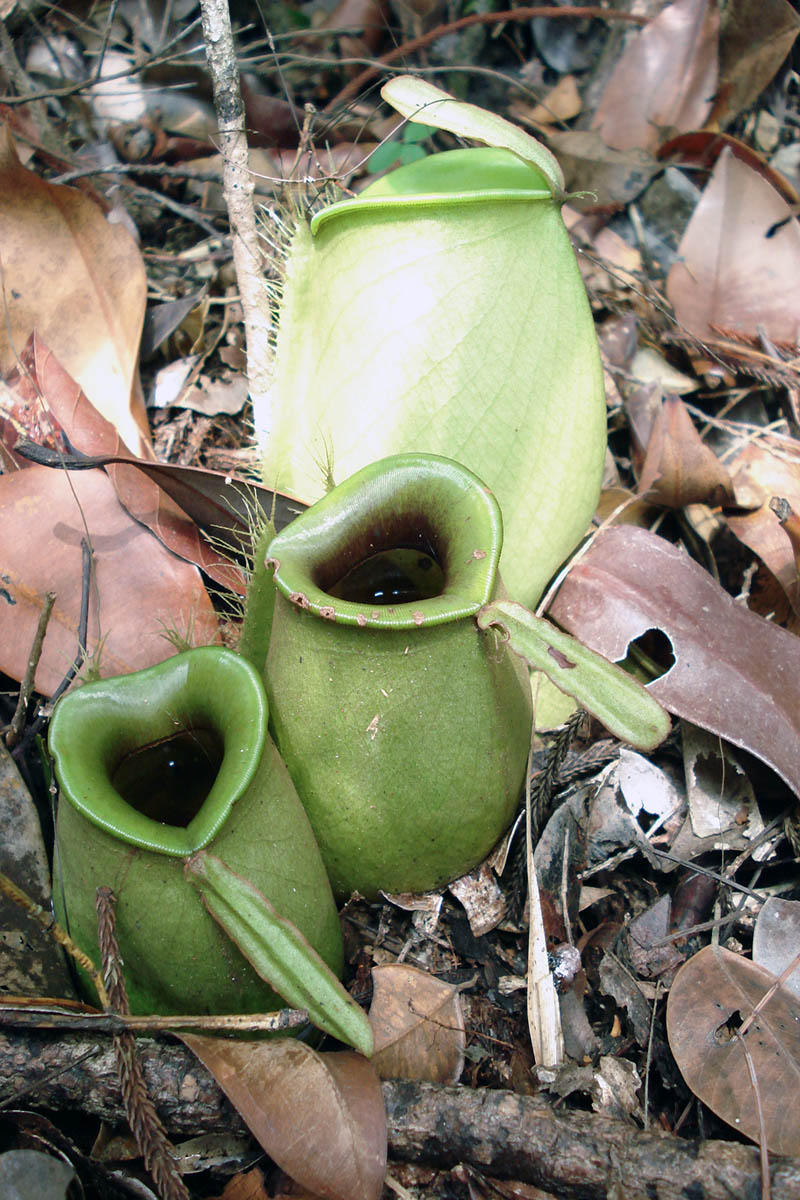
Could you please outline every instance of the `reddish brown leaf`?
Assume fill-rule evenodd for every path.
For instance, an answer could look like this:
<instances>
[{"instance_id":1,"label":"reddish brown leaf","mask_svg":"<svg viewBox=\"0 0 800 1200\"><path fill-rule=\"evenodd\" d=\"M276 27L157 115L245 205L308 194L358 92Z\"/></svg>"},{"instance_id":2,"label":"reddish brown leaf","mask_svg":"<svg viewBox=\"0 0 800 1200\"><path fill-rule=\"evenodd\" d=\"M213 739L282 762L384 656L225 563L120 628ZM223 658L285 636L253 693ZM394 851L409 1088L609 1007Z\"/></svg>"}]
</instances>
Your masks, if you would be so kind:
<instances>
[{"instance_id":1,"label":"reddish brown leaf","mask_svg":"<svg viewBox=\"0 0 800 1200\"><path fill-rule=\"evenodd\" d=\"M197 569L174 556L142 526L130 520L103 471L92 471L71 476L38 465L0 478L0 505L4 514L0 527L0 670L19 680L24 673L45 594L53 590L57 597L36 675L36 689L50 696L75 658L82 585L81 541L88 532L94 552L97 585L90 588L88 647L102 676L126 673L157 663L174 652L163 634L173 629L196 645L219 640L217 621Z\"/></svg>"},{"instance_id":2,"label":"reddish brown leaf","mask_svg":"<svg viewBox=\"0 0 800 1200\"><path fill-rule=\"evenodd\" d=\"M702 130L679 135L665 143L659 148L658 159L674 161L675 165L701 167L710 171L725 148L729 148L732 155L759 174L791 204L798 203L798 193L788 180L771 166L757 151L740 140L730 135L709 130Z\"/></svg>"},{"instance_id":3,"label":"reddish brown leaf","mask_svg":"<svg viewBox=\"0 0 800 1200\"><path fill-rule=\"evenodd\" d=\"M375 1039L373 1063L381 1079L400 1078L447 1084L457 1083L463 1070L466 1039L462 1009L457 989L427 973L411 966L396 963L373 968L373 998L369 1015Z\"/></svg>"},{"instance_id":4,"label":"reddish brown leaf","mask_svg":"<svg viewBox=\"0 0 800 1200\"><path fill-rule=\"evenodd\" d=\"M631 642L650 630L661 630L671 642L675 663L666 673L647 686L652 695L670 711L727 739L764 760L800 795L800 640L735 603L705 570L665 540L637 527L621 526L606 529L569 572L548 612L567 631L614 662L624 658Z\"/></svg>"},{"instance_id":5,"label":"reddish brown leaf","mask_svg":"<svg viewBox=\"0 0 800 1200\"><path fill-rule=\"evenodd\" d=\"M36 329L99 411L120 430L121 435L137 453L149 453L149 428L138 382L137 357L146 301L146 278L141 256L129 232L120 224L109 224L100 208L84 194L70 187L48 184L20 164L9 129L0 125L0 243L5 284L5 312L0 327L0 374L5 375L15 364L15 357Z\"/></svg>"},{"instance_id":6,"label":"reddish brown leaf","mask_svg":"<svg viewBox=\"0 0 800 1200\"><path fill-rule=\"evenodd\" d=\"M672 1052L687 1084L697 1096L721 1118L755 1141L760 1140L757 1106L741 1038L734 1035L775 982L775 975L719 946L708 946L690 959L677 974L670 990L667 1013L667 1030ZM800 1130L795 1103L789 1102L800 1090L800 1000L780 987L761 1009L744 1037L756 1076L768 1150L775 1154L800 1155Z\"/></svg>"},{"instance_id":7,"label":"reddish brown leaf","mask_svg":"<svg viewBox=\"0 0 800 1200\"><path fill-rule=\"evenodd\" d=\"M54 434L62 430L75 448L89 455L128 456L129 451L116 430L94 407L39 336L34 334L23 354L20 370L13 370L7 381L8 387L18 400L35 419L34 430L47 423L40 414L43 406L49 413ZM199 566L216 582L240 592L245 588L241 573L201 536L194 521L173 502L152 479L127 465L109 465L108 473L123 505L132 516L153 531L166 547L182 558Z\"/></svg>"},{"instance_id":8,"label":"reddish brown leaf","mask_svg":"<svg viewBox=\"0 0 800 1200\"><path fill-rule=\"evenodd\" d=\"M304 1187L325 1200L380 1200L386 1168L387 1138L384 1102L378 1077L370 1062L354 1052L320 1053L293 1039L253 1043L183 1034L183 1040L204 1063L264 1149L283 1170Z\"/></svg>"},{"instance_id":9,"label":"reddish brown leaf","mask_svg":"<svg viewBox=\"0 0 800 1200\"><path fill-rule=\"evenodd\" d=\"M716 506L733 500L733 490L728 472L713 452L702 440L684 404L678 396L668 394L663 400L649 437L646 454L639 481L639 493L648 500L669 507L680 508L693 503L705 503Z\"/></svg>"},{"instance_id":10,"label":"reddish brown leaf","mask_svg":"<svg viewBox=\"0 0 800 1200\"><path fill-rule=\"evenodd\" d=\"M800 583L795 555L791 540L770 504L773 497L784 498L795 511L800 511L800 455L792 456L788 444L776 445L774 453L766 444L749 442L731 464L737 502L743 506L752 507L752 511L740 515L726 514L726 520L733 533L758 556L778 581L796 612L800 614Z\"/></svg>"},{"instance_id":11,"label":"reddish brown leaf","mask_svg":"<svg viewBox=\"0 0 800 1200\"><path fill-rule=\"evenodd\" d=\"M649 25L636 35L622 55L599 101L592 124L609 146L621 150L640 149L655 150L663 137L662 130L686 131L702 125L710 109L717 82L717 46L719 14L715 0L678 0L665 8Z\"/></svg>"},{"instance_id":12,"label":"reddish brown leaf","mask_svg":"<svg viewBox=\"0 0 800 1200\"><path fill-rule=\"evenodd\" d=\"M785 200L759 174L734 157L728 147L720 155L709 182L686 229L679 248L681 259L671 267L667 282L667 293L680 324L701 339L721 331L723 335L756 336L764 331L772 341L794 347L800 330L800 228Z\"/></svg>"}]
</instances>

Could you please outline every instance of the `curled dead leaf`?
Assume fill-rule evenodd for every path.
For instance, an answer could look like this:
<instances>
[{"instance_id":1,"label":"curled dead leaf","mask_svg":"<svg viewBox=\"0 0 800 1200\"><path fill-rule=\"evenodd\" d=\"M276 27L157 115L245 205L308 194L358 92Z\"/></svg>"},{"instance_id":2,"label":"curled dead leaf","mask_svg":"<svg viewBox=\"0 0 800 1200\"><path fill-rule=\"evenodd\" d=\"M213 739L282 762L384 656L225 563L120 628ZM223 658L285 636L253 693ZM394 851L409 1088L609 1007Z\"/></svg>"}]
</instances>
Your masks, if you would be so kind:
<instances>
[{"instance_id":1,"label":"curled dead leaf","mask_svg":"<svg viewBox=\"0 0 800 1200\"><path fill-rule=\"evenodd\" d=\"M678 509L697 502L715 506L733 501L733 487L727 470L714 453L702 440L685 405L677 395L665 395L651 430L639 481L639 493L652 502Z\"/></svg>"},{"instance_id":2,"label":"curled dead leaf","mask_svg":"<svg viewBox=\"0 0 800 1200\"><path fill-rule=\"evenodd\" d=\"M186 1035L182 1039L206 1066L266 1152L293 1179L324 1200L378 1200L382 1194L387 1152L386 1116L380 1082L371 1062L354 1052L320 1053L294 1039L254 1042Z\"/></svg>"},{"instance_id":3,"label":"curled dead leaf","mask_svg":"<svg viewBox=\"0 0 800 1200\"><path fill-rule=\"evenodd\" d=\"M622 55L598 103L592 124L609 146L623 151L636 148L655 150L660 142L662 129L689 130L702 125L710 109L717 82L717 45L720 13L714 0L678 0L666 6L631 42Z\"/></svg>"}]
</instances>

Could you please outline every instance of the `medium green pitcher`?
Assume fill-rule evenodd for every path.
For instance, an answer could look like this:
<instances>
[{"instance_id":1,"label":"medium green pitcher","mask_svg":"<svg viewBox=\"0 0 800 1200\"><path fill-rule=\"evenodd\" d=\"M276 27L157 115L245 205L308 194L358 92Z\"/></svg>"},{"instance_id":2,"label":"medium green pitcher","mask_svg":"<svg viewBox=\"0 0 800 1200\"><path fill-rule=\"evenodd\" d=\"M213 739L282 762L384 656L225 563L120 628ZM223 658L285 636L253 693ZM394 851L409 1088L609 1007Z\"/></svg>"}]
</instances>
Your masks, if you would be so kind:
<instances>
[{"instance_id":1,"label":"medium green pitcher","mask_svg":"<svg viewBox=\"0 0 800 1200\"><path fill-rule=\"evenodd\" d=\"M502 540L502 519L494 496L473 473L442 456L406 453L385 459L356 473L292 523L269 544L268 563L274 564L277 589L265 678L275 738L311 820L336 895L428 890L465 872L482 860L511 820L519 798L529 746L531 706L527 667L508 651L496 630L480 631L474 616L495 595Z\"/></svg>"},{"instance_id":2,"label":"medium green pitcher","mask_svg":"<svg viewBox=\"0 0 800 1200\"><path fill-rule=\"evenodd\" d=\"M132 1013L263 1013L283 1004L208 912L198 890L185 878L184 861L204 848L257 888L282 916L292 922L336 974L342 969L341 933L328 879L307 817L267 730L268 709L260 677L245 660L225 649L205 647L179 654L148 670L84 685L57 703L48 735L61 793L57 823L54 891L57 915L81 948L98 962L96 888L110 885L117 897L117 932Z\"/></svg>"}]
</instances>

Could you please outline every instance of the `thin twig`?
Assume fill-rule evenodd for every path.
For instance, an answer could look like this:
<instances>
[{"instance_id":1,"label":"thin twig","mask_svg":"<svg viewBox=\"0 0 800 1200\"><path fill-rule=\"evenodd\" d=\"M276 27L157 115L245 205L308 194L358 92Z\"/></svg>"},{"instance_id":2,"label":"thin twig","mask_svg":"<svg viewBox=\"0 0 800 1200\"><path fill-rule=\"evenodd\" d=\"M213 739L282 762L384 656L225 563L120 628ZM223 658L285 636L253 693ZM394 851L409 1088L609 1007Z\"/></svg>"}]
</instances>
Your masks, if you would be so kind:
<instances>
[{"instance_id":1,"label":"thin twig","mask_svg":"<svg viewBox=\"0 0 800 1200\"><path fill-rule=\"evenodd\" d=\"M75 660L52 695L51 704L55 702L66 690L84 664L87 656L88 622L89 606L93 567L93 550L87 538L83 537L81 541L82 560L81 603L78 627L78 650ZM41 719L34 728L36 729L41 723Z\"/></svg>"},{"instance_id":2,"label":"thin twig","mask_svg":"<svg viewBox=\"0 0 800 1200\"><path fill-rule=\"evenodd\" d=\"M245 324L248 381L250 397L261 421L268 408L271 324L270 312L264 278L263 259L256 225L253 199L254 179L250 169L239 73L233 40L228 0L201 0L202 26L219 129L219 147L223 162L223 189L228 212L234 264Z\"/></svg>"},{"instance_id":3,"label":"thin twig","mask_svg":"<svg viewBox=\"0 0 800 1200\"><path fill-rule=\"evenodd\" d=\"M64 1032L113 1034L127 1030L138 1036L149 1036L155 1033L168 1033L193 1029L212 1035L235 1033L253 1034L282 1031L308 1024L308 1014L305 1010L285 1009L274 1013L215 1016L183 1015L169 1016L147 1015L125 1015L109 1011L101 1013L76 1011L64 1007L57 1002L40 1001L31 1003L29 998L4 996L0 1001L0 1027L9 1027L60 1030Z\"/></svg>"},{"instance_id":4,"label":"thin twig","mask_svg":"<svg viewBox=\"0 0 800 1200\"><path fill-rule=\"evenodd\" d=\"M47 592L44 599L24 676L20 688L16 709L9 727L5 735L6 746L11 749L19 742L25 723L29 701L34 688L35 675L41 656L43 644L48 624L56 598L55 593Z\"/></svg>"},{"instance_id":5,"label":"thin twig","mask_svg":"<svg viewBox=\"0 0 800 1200\"><path fill-rule=\"evenodd\" d=\"M737 1040L741 1043L749 1075L754 1098L759 1129L759 1144L761 1175L761 1200L771 1200L771 1185L766 1130L758 1080L752 1059L741 1030L736 1033Z\"/></svg>"},{"instance_id":6,"label":"thin twig","mask_svg":"<svg viewBox=\"0 0 800 1200\"><path fill-rule=\"evenodd\" d=\"M403 43L377 58L374 65L367 68L346 84L328 104L325 111L330 112L359 93L366 83L379 74L382 67L428 46L442 37L460 31L477 24L487 25L540 18L553 19L582 19L619 20L631 24L646 25L651 18L642 15L612 10L596 6L561 7L535 6L487 13L473 13L452 22L438 26L426 34Z\"/></svg>"},{"instance_id":7,"label":"thin twig","mask_svg":"<svg viewBox=\"0 0 800 1200\"><path fill-rule=\"evenodd\" d=\"M191 1200L178 1168L175 1151L147 1091L142 1068L137 1056L134 1036L128 1029L114 1035L113 1042L120 1079L121 1091L128 1121L144 1160L145 1166L152 1178L161 1200ZM98 920L98 936L107 990L113 1008L121 1015L129 1015L129 1007L115 930L114 896L110 888L102 887L97 890L96 904Z\"/></svg>"}]
</instances>

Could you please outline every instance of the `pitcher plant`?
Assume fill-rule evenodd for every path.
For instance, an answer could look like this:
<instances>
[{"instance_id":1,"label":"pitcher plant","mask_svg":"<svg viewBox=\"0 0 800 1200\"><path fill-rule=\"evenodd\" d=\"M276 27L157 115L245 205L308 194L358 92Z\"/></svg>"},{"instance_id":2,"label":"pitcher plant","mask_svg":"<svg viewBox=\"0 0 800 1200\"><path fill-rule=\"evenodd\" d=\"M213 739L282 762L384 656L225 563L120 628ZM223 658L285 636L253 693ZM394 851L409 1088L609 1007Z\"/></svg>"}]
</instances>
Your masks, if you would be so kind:
<instances>
[{"instance_id":1,"label":"pitcher plant","mask_svg":"<svg viewBox=\"0 0 800 1200\"><path fill-rule=\"evenodd\" d=\"M518 805L530 743L531 703L528 668L535 664L632 741L656 745L670 728L668 718L638 683L524 608L506 601L498 573L503 537L500 509L494 494L468 469L440 456L405 453L370 465L330 492L273 539L267 553L277 590L264 675L275 739L311 820L335 894L374 897L381 891L424 891L451 880L481 862L510 821Z\"/></svg>"},{"instance_id":2,"label":"pitcher plant","mask_svg":"<svg viewBox=\"0 0 800 1200\"><path fill-rule=\"evenodd\" d=\"M98 886L111 886L117 898L116 929L133 1013L241 1013L270 1011L287 1001L297 1007L323 1007L320 1024L356 1043L336 1022L337 1005L362 1034L366 1020L337 982L342 966L341 932L327 876L310 825L284 765L269 735L266 697L258 673L241 657L225 649L205 647L182 653L144 671L84 685L57 703L48 735L61 793L56 829L54 892L58 917L81 948L97 961L98 945L95 897Z\"/></svg>"},{"instance_id":3,"label":"pitcher plant","mask_svg":"<svg viewBox=\"0 0 800 1200\"><path fill-rule=\"evenodd\" d=\"M310 503L321 497L332 479L338 482L385 455L413 451L436 453L464 463L492 488L504 513L505 545L501 569L510 592L531 606L586 530L599 495L605 447L605 402L599 356L590 308L560 210L565 198L561 167L543 145L508 122L412 77L399 77L384 85L382 96L410 120L436 126L485 145L434 154L390 172L352 198L335 203L298 222L285 266L271 408L255 414L264 438L263 477L267 486L288 491Z\"/></svg>"}]
</instances>

